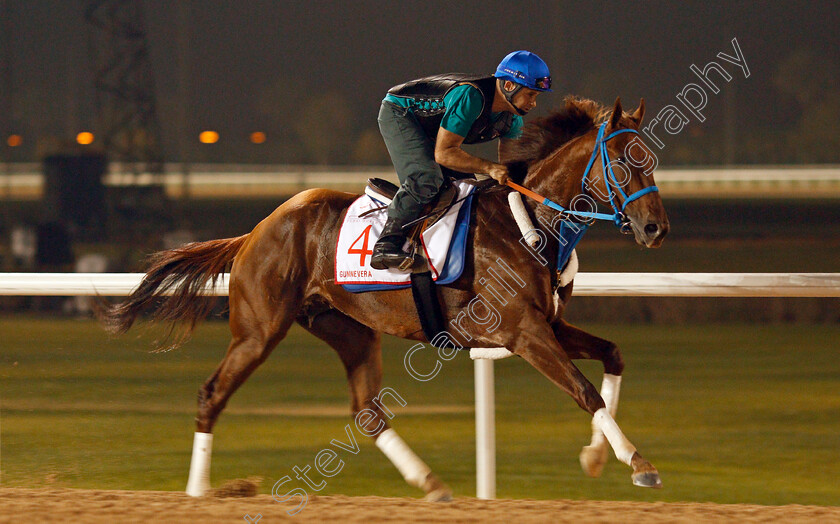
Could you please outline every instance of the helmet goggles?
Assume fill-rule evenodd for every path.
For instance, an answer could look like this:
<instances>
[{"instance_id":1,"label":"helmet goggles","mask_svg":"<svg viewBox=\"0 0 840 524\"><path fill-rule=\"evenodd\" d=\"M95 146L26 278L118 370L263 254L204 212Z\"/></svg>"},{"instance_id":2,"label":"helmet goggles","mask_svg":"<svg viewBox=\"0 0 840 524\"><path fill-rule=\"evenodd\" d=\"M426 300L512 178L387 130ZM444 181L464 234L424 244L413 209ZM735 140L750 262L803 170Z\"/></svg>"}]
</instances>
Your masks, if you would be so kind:
<instances>
[{"instance_id":1,"label":"helmet goggles","mask_svg":"<svg viewBox=\"0 0 840 524\"><path fill-rule=\"evenodd\" d=\"M535 78L530 81L525 73L507 68L503 68L502 70L517 79L517 82L529 88L540 90L550 90L552 82L552 80L550 76Z\"/></svg>"}]
</instances>

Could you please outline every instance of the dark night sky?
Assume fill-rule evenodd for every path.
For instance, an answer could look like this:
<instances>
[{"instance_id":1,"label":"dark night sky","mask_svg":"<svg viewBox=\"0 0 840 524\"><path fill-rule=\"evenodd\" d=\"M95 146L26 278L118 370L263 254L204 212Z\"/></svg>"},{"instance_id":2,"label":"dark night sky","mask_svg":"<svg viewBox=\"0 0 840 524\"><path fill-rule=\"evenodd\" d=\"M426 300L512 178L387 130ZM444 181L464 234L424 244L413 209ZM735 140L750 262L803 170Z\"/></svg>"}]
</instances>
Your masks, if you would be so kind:
<instances>
[{"instance_id":1,"label":"dark night sky","mask_svg":"<svg viewBox=\"0 0 840 524\"><path fill-rule=\"evenodd\" d=\"M188 78L190 97L186 104L190 137L208 126L219 130L228 142L242 142L250 130L267 129L270 137L291 137L308 102L334 90L344 97L343 110L351 116L353 132L375 127L378 104L388 87L411 78L444 71L491 72L506 52L522 48L536 51L551 65L556 92L540 97L540 112L558 104L569 91L609 103L619 94L634 108L640 96L647 98L649 116L675 101L675 96L688 82L697 81L688 68L693 63L702 67L721 51L733 54L731 39L737 38L752 75L747 79L733 64L723 64L735 78L721 90L733 89L728 101L734 108L736 134L795 125L802 110L792 97L782 96L771 80L782 59L797 49L809 49L820 61L814 76L836 74L840 61L840 3L827 1L741 2L656 2L418 1L192 1L149 0L143 3L164 139L168 158L176 153L180 79ZM3 0L3 58L8 61L10 73L0 86L5 117L0 122L4 136L20 127L38 138L51 133L72 137L77 129L93 127L94 96L89 49L90 28L83 21L84 0ZM710 94L702 133L721 133L725 96ZM189 75L179 73L178 34L185 29L188 36ZM674 147L691 146L689 132L669 138ZM243 160L223 155L211 160ZM261 158L276 160L263 152Z\"/></svg>"}]
</instances>

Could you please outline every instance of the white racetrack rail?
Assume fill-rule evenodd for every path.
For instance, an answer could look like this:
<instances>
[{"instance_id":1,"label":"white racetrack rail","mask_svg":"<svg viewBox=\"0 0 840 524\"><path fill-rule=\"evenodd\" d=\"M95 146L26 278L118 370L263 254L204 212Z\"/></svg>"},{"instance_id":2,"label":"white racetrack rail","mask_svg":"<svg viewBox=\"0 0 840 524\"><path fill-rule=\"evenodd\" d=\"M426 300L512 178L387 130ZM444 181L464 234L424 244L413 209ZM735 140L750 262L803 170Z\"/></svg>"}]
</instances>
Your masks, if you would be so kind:
<instances>
[{"instance_id":1,"label":"white racetrack rail","mask_svg":"<svg viewBox=\"0 0 840 524\"><path fill-rule=\"evenodd\" d=\"M840 273L669 273L579 272L574 281L574 296L672 296L697 297L840 297ZM0 273L0 295L17 296L125 296L138 286L144 274L140 273ZM215 288L208 286L207 295L226 296L228 287L228 275L224 274L218 280Z\"/></svg>"}]
</instances>

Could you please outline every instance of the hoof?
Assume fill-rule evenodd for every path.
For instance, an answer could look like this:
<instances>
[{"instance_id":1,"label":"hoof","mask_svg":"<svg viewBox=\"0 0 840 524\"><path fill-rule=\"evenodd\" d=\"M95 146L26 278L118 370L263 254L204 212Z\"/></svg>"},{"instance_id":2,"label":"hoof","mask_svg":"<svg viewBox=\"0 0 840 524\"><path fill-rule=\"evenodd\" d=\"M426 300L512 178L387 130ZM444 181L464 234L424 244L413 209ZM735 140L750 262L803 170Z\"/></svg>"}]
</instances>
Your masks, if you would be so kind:
<instances>
[{"instance_id":1,"label":"hoof","mask_svg":"<svg viewBox=\"0 0 840 524\"><path fill-rule=\"evenodd\" d=\"M425 501L436 502L447 502L453 499L452 493L449 487L445 484L432 473L429 473L421 487L426 491Z\"/></svg>"},{"instance_id":2,"label":"hoof","mask_svg":"<svg viewBox=\"0 0 840 524\"><path fill-rule=\"evenodd\" d=\"M634 472L631 477L634 485L642 487L646 487L658 489L662 487L662 483L658 472L654 466L644 459L636 452L631 459L631 464L634 470Z\"/></svg>"},{"instance_id":3,"label":"hoof","mask_svg":"<svg viewBox=\"0 0 840 524\"><path fill-rule=\"evenodd\" d=\"M579 456L582 469L589 476L595 478L600 477L608 458L608 448L605 446L584 446Z\"/></svg>"},{"instance_id":4,"label":"hoof","mask_svg":"<svg viewBox=\"0 0 840 524\"><path fill-rule=\"evenodd\" d=\"M430 502L448 502L453 500L452 492L448 488L441 488L443 489L438 489L431 492L427 493L423 500Z\"/></svg>"},{"instance_id":5,"label":"hoof","mask_svg":"<svg viewBox=\"0 0 840 524\"><path fill-rule=\"evenodd\" d=\"M662 483L660 478L658 472L654 471L653 472L635 473L632 476L632 483L637 486L658 489L662 488Z\"/></svg>"}]
</instances>

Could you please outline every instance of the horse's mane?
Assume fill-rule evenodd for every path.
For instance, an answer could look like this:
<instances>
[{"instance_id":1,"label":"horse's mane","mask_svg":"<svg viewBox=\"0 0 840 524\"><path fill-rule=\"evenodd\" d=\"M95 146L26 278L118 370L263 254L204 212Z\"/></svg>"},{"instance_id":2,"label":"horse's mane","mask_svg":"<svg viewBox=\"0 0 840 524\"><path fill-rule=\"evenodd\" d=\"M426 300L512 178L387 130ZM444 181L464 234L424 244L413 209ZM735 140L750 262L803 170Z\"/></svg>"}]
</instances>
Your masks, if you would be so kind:
<instances>
[{"instance_id":1,"label":"horse's mane","mask_svg":"<svg viewBox=\"0 0 840 524\"><path fill-rule=\"evenodd\" d=\"M524 126L521 137L515 140L504 141L500 151L500 160L509 167L512 181L521 183L531 165L545 158L565 143L594 129L600 121L609 116L609 110L595 101L568 95L564 100L565 104L563 108L550 114L549 116L533 120Z\"/></svg>"}]
</instances>

